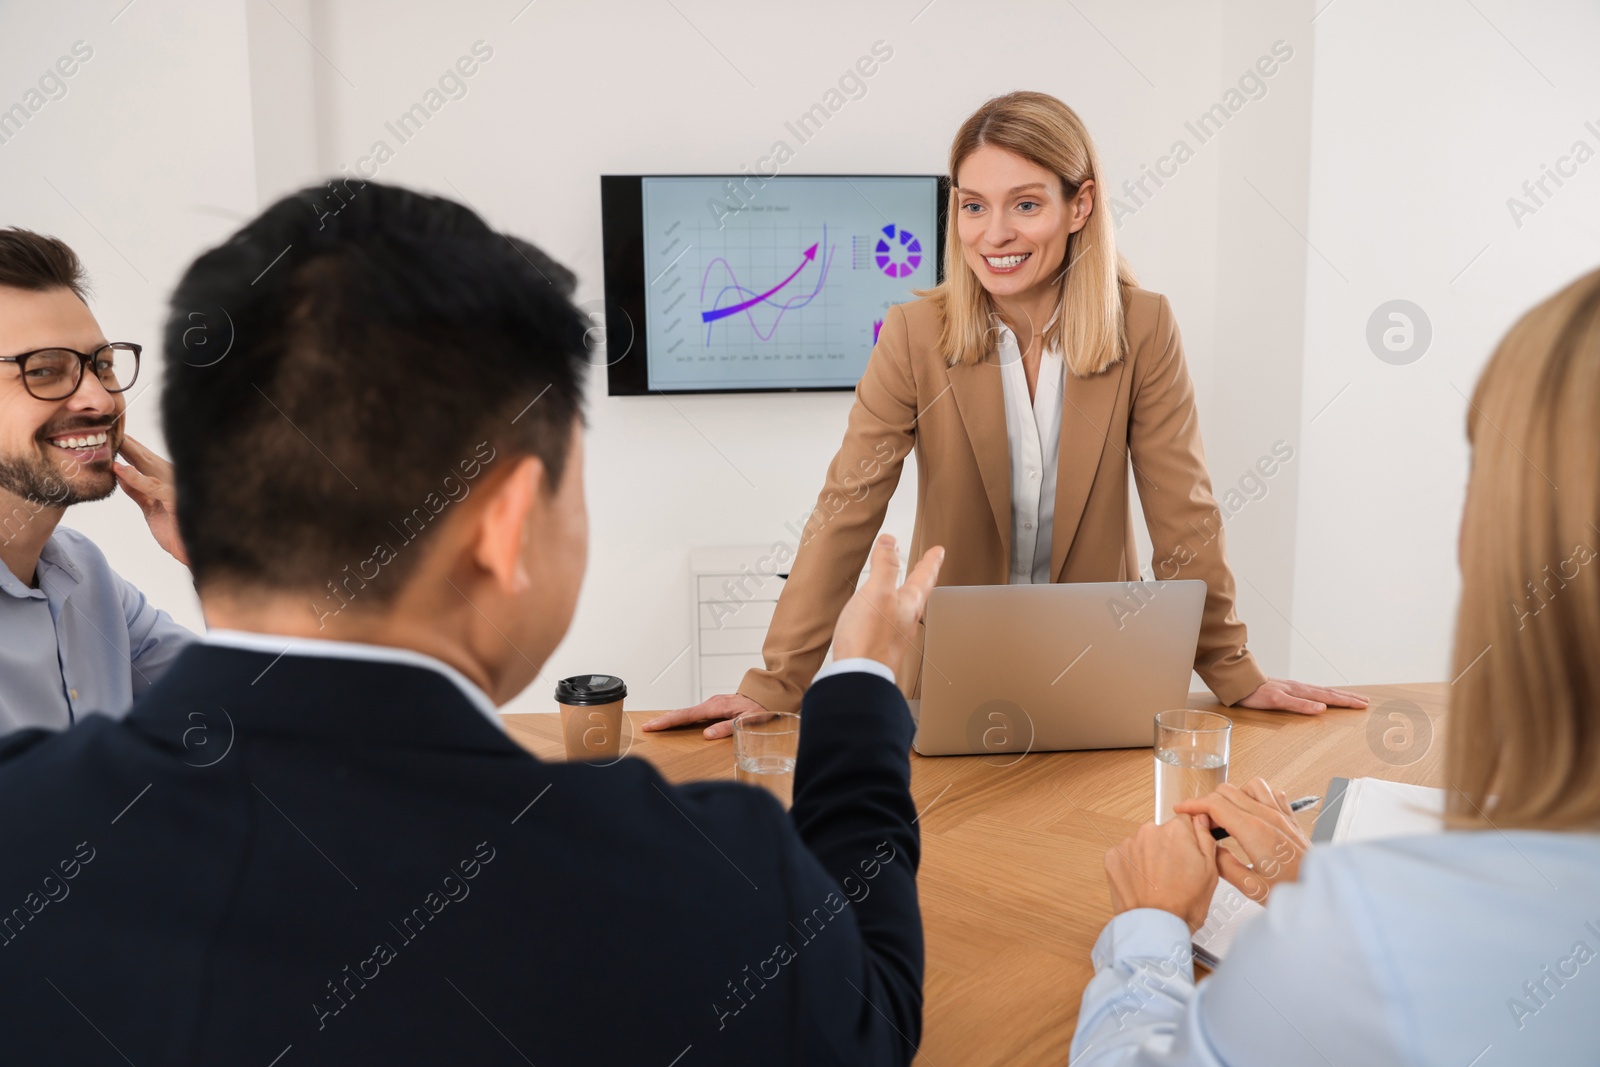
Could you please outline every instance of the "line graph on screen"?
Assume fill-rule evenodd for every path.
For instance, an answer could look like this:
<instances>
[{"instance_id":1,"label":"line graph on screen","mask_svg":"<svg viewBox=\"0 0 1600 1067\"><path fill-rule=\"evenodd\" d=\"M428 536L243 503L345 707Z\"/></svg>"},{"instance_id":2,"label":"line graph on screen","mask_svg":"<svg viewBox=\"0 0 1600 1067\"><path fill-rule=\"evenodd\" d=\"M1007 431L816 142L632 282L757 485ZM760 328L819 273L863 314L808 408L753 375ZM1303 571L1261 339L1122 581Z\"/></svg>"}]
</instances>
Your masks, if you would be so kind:
<instances>
[{"instance_id":1,"label":"line graph on screen","mask_svg":"<svg viewBox=\"0 0 1600 1067\"><path fill-rule=\"evenodd\" d=\"M797 252L796 266L782 279L767 278L762 288L747 287L726 257L718 256L705 264L700 287L701 319L706 327L706 346L710 348L717 324L742 315L752 334L760 341L769 341L776 334L786 315L811 303L826 285L836 247L828 242L827 228L824 224L820 240ZM804 289L807 280L802 278L813 265L817 267L815 279L808 291L792 292L796 288ZM707 303L707 295L713 284L713 274L720 269L723 275L722 283ZM762 326L768 309L777 309L769 325ZM786 289L794 294L785 297Z\"/></svg>"}]
</instances>

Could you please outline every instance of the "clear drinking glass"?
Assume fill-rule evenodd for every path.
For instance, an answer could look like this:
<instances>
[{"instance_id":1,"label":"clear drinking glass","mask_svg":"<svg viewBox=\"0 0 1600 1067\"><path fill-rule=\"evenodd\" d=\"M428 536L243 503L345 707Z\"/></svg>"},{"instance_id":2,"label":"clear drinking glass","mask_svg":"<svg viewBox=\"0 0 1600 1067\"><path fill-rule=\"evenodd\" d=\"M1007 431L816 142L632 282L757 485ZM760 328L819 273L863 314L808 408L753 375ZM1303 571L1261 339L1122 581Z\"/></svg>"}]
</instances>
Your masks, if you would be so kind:
<instances>
[{"instance_id":1,"label":"clear drinking glass","mask_svg":"<svg viewBox=\"0 0 1600 1067\"><path fill-rule=\"evenodd\" d=\"M776 712L757 712L741 716L735 720L733 731L736 761L736 778L739 782L760 786L772 792L786 809L792 805L794 772L798 750L800 719L799 714Z\"/></svg>"},{"instance_id":2,"label":"clear drinking glass","mask_svg":"<svg viewBox=\"0 0 1600 1067\"><path fill-rule=\"evenodd\" d=\"M1173 709L1155 715L1154 733L1155 785L1155 820L1159 825L1173 816L1173 806L1180 801L1207 795L1227 780L1232 721L1222 714L1188 709Z\"/></svg>"}]
</instances>

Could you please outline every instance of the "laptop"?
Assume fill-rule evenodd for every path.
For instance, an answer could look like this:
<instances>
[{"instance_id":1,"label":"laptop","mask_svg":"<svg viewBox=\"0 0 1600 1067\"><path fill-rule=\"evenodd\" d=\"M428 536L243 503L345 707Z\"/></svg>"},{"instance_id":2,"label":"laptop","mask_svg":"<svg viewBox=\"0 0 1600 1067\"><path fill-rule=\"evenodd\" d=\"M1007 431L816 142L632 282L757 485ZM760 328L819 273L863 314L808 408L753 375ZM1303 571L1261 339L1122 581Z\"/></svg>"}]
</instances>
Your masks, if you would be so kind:
<instances>
[{"instance_id":1,"label":"laptop","mask_svg":"<svg viewBox=\"0 0 1600 1067\"><path fill-rule=\"evenodd\" d=\"M1206 591L1203 580L938 587L926 605L920 700L910 702L917 729L912 747L924 756L1014 753L1152 746L1154 714L1186 705Z\"/></svg>"}]
</instances>

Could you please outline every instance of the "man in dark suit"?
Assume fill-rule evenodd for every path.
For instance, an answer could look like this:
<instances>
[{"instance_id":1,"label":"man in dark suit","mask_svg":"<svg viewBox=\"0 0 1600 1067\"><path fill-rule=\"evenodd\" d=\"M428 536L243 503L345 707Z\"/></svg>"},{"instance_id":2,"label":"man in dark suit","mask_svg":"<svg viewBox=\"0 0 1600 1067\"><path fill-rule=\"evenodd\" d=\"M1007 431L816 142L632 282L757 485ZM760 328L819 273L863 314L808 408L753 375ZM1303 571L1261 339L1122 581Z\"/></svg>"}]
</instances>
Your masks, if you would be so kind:
<instances>
[{"instance_id":1,"label":"man in dark suit","mask_svg":"<svg viewBox=\"0 0 1600 1067\"><path fill-rule=\"evenodd\" d=\"M725 782L673 787L643 761L553 765L530 756L504 735L494 710L531 682L570 624L587 553L580 428L584 323L570 301L571 275L524 242L494 232L463 206L389 187L355 184L288 197L190 267L173 298L162 419L176 469L180 530L211 629L121 721L93 716L65 735L26 730L0 741L0 1049L7 1064L626 1063L630 1064L909 1063L920 1035L923 952L915 883L919 846L908 782L909 713L891 678L943 557L932 551L898 589L895 546L886 538L834 638L841 669L807 694L791 813L763 791ZM182 336L199 321L234 332L226 357L186 364Z\"/></svg>"}]
</instances>

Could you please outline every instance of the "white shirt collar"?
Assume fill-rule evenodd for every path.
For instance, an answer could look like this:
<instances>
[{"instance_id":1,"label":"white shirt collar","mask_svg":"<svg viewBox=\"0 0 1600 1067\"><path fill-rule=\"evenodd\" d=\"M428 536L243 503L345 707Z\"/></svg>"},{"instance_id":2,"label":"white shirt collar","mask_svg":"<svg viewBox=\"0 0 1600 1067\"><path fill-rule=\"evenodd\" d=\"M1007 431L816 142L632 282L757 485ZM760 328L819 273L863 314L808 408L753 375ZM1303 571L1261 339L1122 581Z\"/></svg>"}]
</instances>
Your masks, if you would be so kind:
<instances>
[{"instance_id":1,"label":"white shirt collar","mask_svg":"<svg viewBox=\"0 0 1600 1067\"><path fill-rule=\"evenodd\" d=\"M455 668L436 658L411 649L348 641L290 636L212 628L201 639L201 643L281 656L287 654L407 665L435 671L454 683L475 707L499 729L504 730L498 711L486 693Z\"/></svg>"},{"instance_id":2,"label":"white shirt collar","mask_svg":"<svg viewBox=\"0 0 1600 1067\"><path fill-rule=\"evenodd\" d=\"M1015 344L1015 337L1014 332L996 312L995 319L997 320L1001 337ZM1060 316L1061 311L1059 304L1043 328L1039 331L1041 335L1048 332Z\"/></svg>"}]
</instances>

